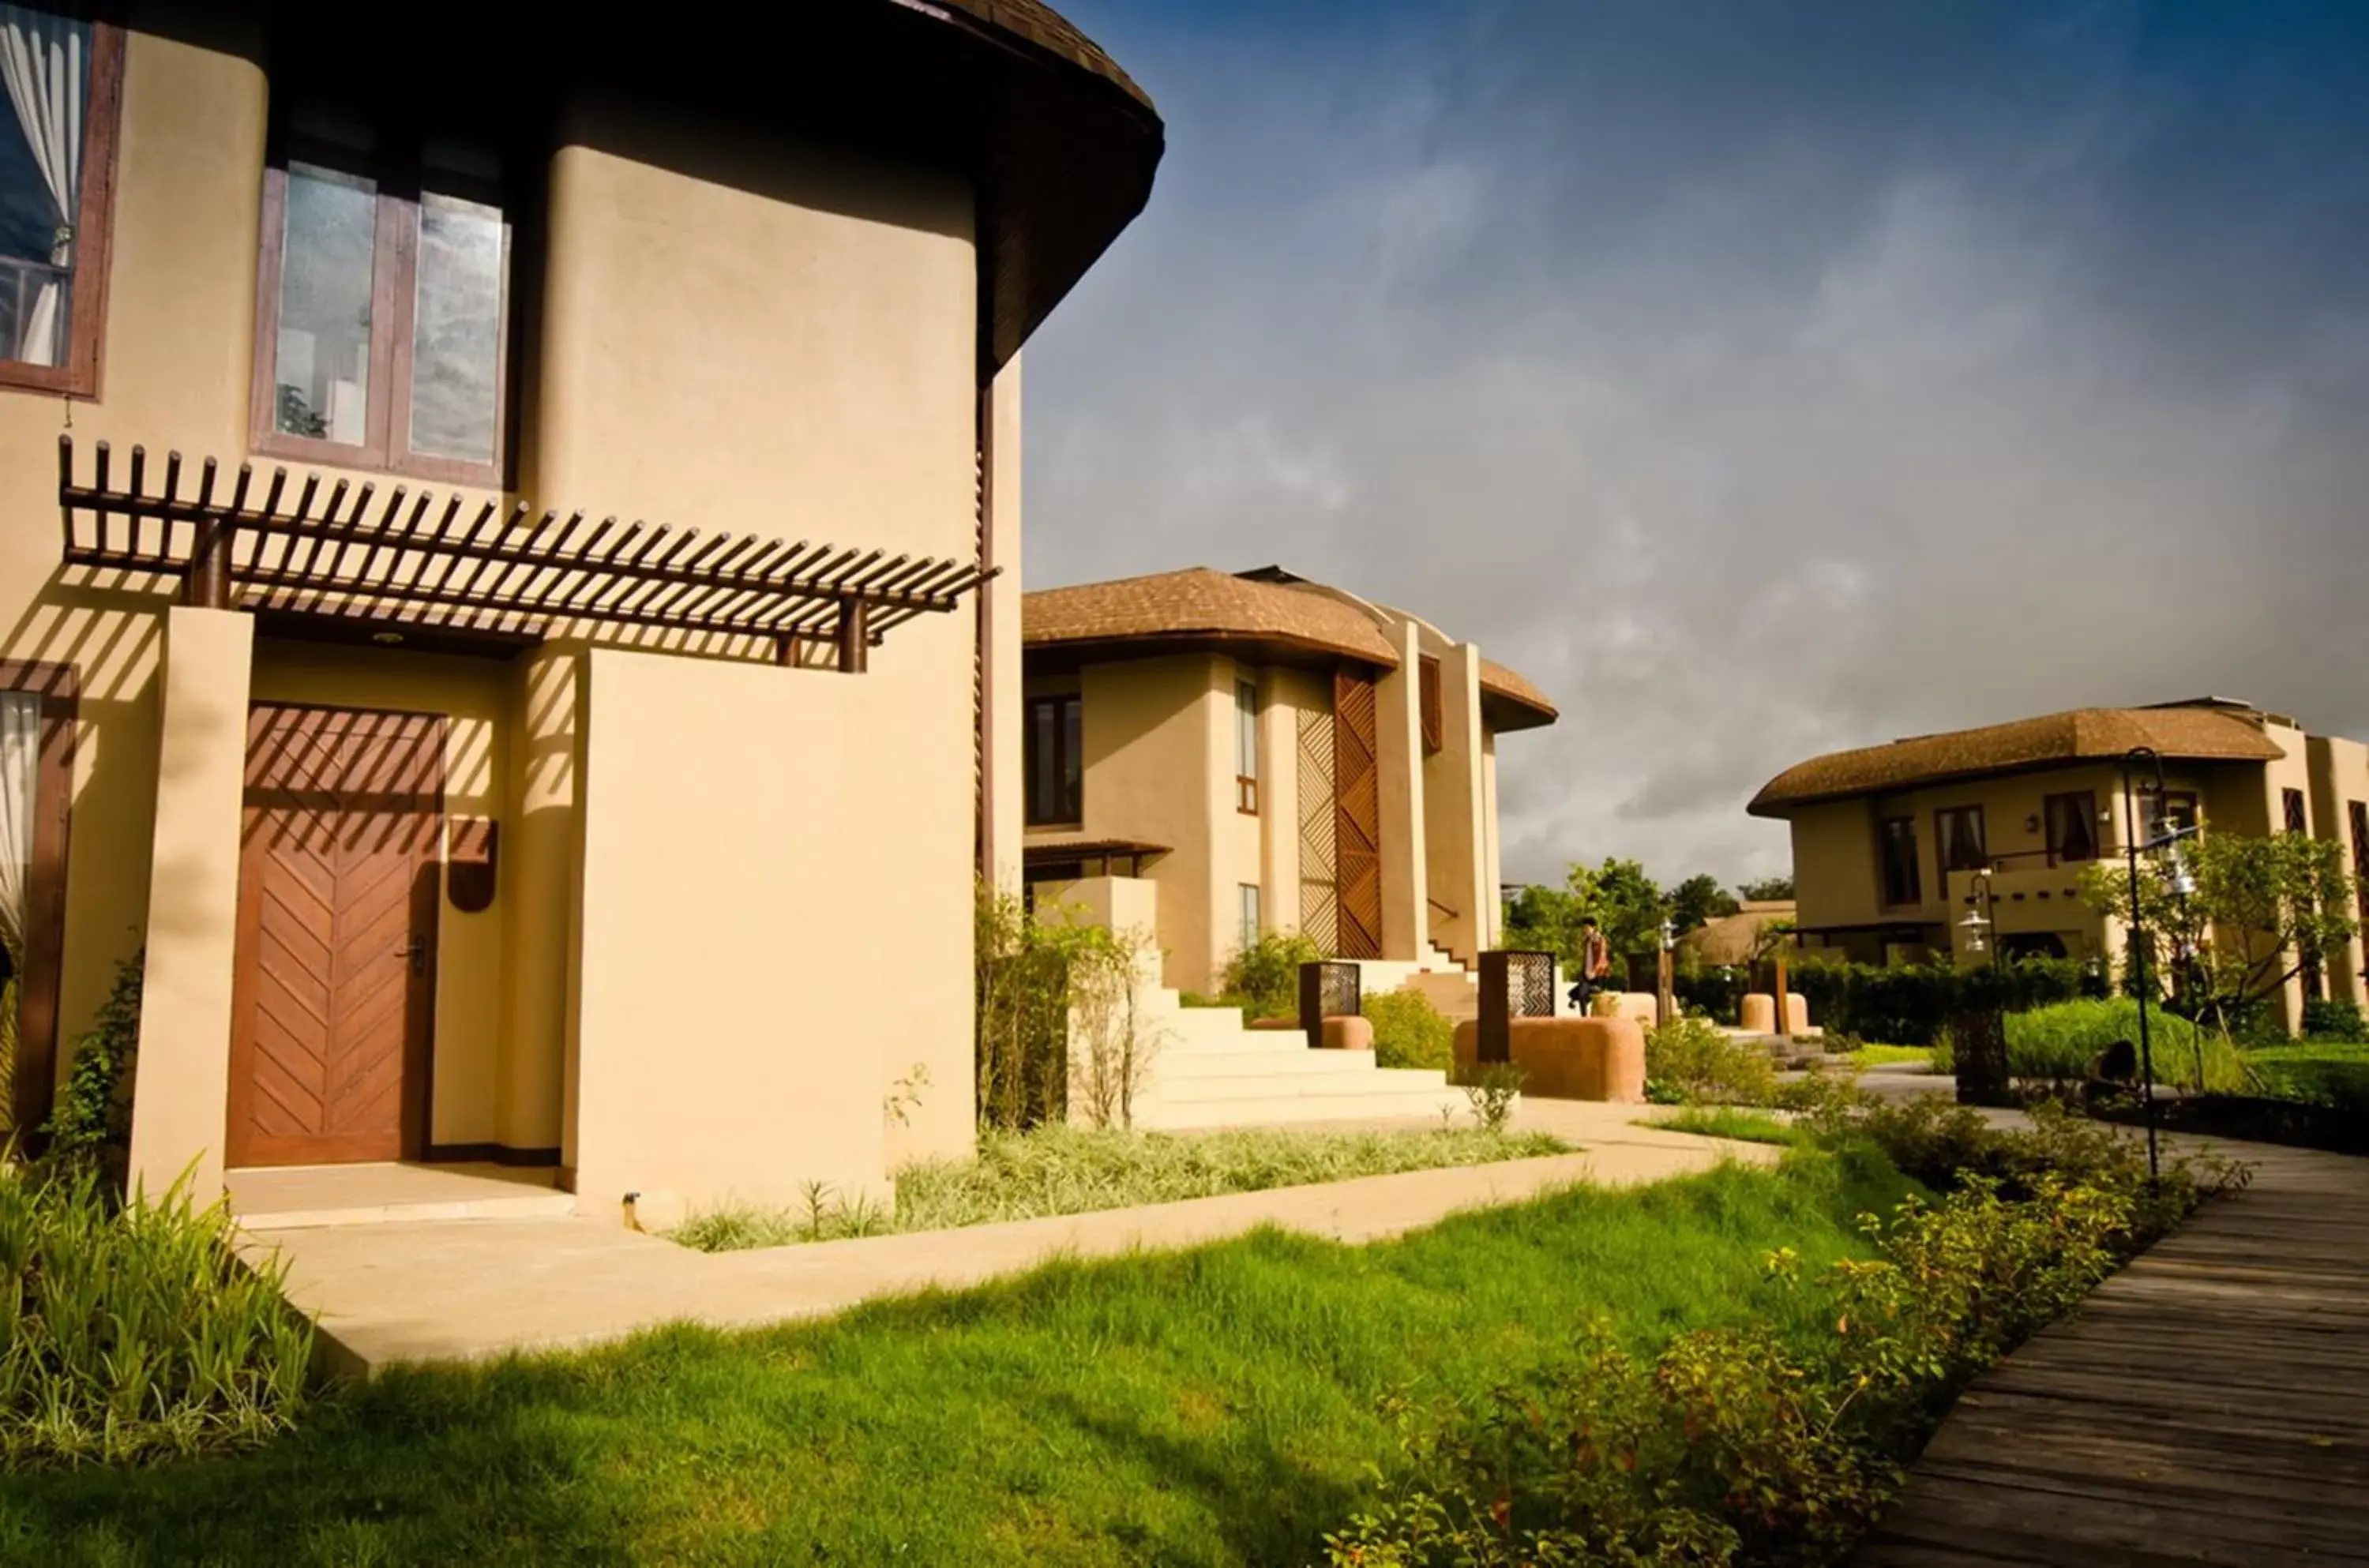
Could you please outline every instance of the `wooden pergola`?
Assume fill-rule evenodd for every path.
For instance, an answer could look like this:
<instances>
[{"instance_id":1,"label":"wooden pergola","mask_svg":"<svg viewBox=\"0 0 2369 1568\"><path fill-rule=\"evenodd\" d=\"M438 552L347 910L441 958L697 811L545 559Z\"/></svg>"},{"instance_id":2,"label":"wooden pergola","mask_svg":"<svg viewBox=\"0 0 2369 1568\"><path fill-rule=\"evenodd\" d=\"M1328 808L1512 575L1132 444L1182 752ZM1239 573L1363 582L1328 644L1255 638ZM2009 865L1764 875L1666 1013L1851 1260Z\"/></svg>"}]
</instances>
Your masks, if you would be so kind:
<instances>
[{"instance_id":1,"label":"wooden pergola","mask_svg":"<svg viewBox=\"0 0 2369 1568\"><path fill-rule=\"evenodd\" d=\"M574 622L751 640L782 663L799 663L807 645L830 644L841 671L862 672L887 632L925 612L947 612L996 571L970 562L646 524L532 508L394 486L382 497L376 485L305 475L296 481L280 466L260 481L246 462L225 486L213 457L204 459L189 488L181 453L167 453L159 490L151 493L145 449L135 445L119 485L108 441L97 442L89 481L77 482L72 436L60 437L59 497L67 565L179 578L183 602L383 625L390 622L527 642Z\"/></svg>"}]
</instances>

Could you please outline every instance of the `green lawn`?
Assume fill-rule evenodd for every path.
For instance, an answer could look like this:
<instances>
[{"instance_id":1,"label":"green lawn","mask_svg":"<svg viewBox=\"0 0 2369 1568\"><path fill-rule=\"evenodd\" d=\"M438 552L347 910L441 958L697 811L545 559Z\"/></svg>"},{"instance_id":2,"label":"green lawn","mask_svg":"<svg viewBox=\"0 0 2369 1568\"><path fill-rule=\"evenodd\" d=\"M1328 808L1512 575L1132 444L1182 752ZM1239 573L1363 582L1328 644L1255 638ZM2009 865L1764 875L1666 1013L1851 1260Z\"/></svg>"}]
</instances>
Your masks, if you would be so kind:
<instances>
[{"instance_id":1,"label":"green lawn","mask_svg":"<svg viewBox=\"0 0 2369 1568\"><path fill-rule=\"evenodd\" d=\"M919 1162L898 1172L896 1211L839 1205L820 1196L803 1211L736 1205L700 1214L672 1234L677 1241L707 1251L728 1251L892 1231L927 1231L1385 1174L1568 1152L1566 1142L1544 1132L1491 1132L1471 1126L1359 1132L1248 1129L1187 1135L1047 1127L1026 1132L983 1134L975 1158Z\"/></svg>"},{"instance_id":2,"label":"green lawn","mask_svg":"<svg viewBox=\"0 0 2369 1568\"><path fill-rule=\"evenodd\" d=\"M1933 1057L1932 1047L1867 1043L1848 1053L1852 1063L1860 1069L1908 1062L1930 1063Z\"/></svg>"},{"instance_id":3,"label":"green lawn","mask_svg":"<svg viewBox=\"0 0 2369 1568\"><path fill-rule=\"evenodd\" d=\"M1798 1137L1790 1126L1771 1116L1757 1112L1723 1106L1720 1107L1688 1107L1666 1118L1641 1118L1635 1125L1659 1127L1694 1135L1773 1144L1791 1144Z\"/></svg>"},{"instance_id":4,"label":"green lawn","mask_svg":"<svg viewBox=\"0 0 2369 1568\"><path fill-rule=\"evenodd\" d=\"M1779 1172L1731 1168L1625 1193L1584 1189L1458 1219L1397 1242L1356 1249L1270 1232L1185 1253L1054 1266L999 1287L882 1304L824 1324L736 1334L675 1328L606 1351L393 1376L330 1402L301 1433L236 1459L0 1479L0 1561L29 1563L875 1562L1265 1564L1301 1562L1362 1498L1368 1467L1396 1452L1377 1403L1394 1391L1479 1393L1533 1367L1596 1312L1645 1350L1694 1325L1761 1320L1805 1345L1827 1332L1814 1293L1793 1293L1764 1277L1767 1252L1795 1247L1810 1269L1865 1248L1852 1217L1893 1204L1907 1185L1877 1157L1795 1151Z\"/></svg>"},{"instance_id":5,"label":"green lawn","mask_svg":"<svg viewBox=\"0 0 2369 1568\"><path fill-rule=\"evenodd\" d=\"M2369 1043L2313 1042L2249 1048L2243 1054L2246 1061L2260 1076L2269 1093L2311 1101L2348 1100L2354 1104L2369 1104Z\"/></svg>"}]
</instances>

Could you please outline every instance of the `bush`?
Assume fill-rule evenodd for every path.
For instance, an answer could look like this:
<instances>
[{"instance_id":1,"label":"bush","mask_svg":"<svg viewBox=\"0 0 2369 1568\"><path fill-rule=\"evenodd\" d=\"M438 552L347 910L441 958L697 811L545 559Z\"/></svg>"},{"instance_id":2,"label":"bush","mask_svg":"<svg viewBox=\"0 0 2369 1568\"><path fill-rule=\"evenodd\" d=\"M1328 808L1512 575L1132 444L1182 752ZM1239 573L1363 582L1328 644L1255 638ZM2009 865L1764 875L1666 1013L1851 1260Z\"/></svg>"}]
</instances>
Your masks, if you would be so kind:
<instances>
[{"instance_id":1,"label":"bush","mask_svg":"<svg viewBox=\"0 0 2369 1568\"><path fill-rule=\"evenodd\" d=\"M1299 974L1301 965L1321 960L1325 955L1313 940L1297 932L1270 932L1238 951L1229 962L1223 979L1224 992L1248 997L1259 1018L1290 1018L1298 1015Z\"/></svg>"},{"instance_id":2,"label":"bush","mask_svg":"<svg viewBox=\"0 0 2369 1568\"><path fill-rule=\"evenodd\" d=\"M2348 1000L2312 1000L2305 1001L2302 1021L2304 1037L2314 1041L2352 1042L2369 1041L2369 1020L2359 1004Z\"/></svg>"},{"instance_id":3,"label":"bush","mask_svg":"<svg viewBox=\"0 0 2369 1568\"><path fill-rule=\"evenodd\" d=\"M1739 1023L1741 1000L1750 988L1750 970L1742 966L1708 966L1682 961L1673 978L1673 991L1682 1006L1716 1023L1733 1026Z\"/></svg>"},{"instance_id":4,"label":"bush","mask_svg":"<svg viewBox=\"0 0 2369 1568\"><path fill-rule=\"evenodd\" d=\"M1378 1067L1449 1070L1453 1066L1454 1024L1420 992L1403 990L1364 996L1360 1011L1373 1024Z\"/></svg>"},{"instance_id":5,"label":"bush","mask_svg":"<svg viewBox=\"0 0 2369 1568\"><path fill-rule=\"evenodd\" d=\"M1814 950L1788 954L1788 988L1806 998L1813 1023L1827 1030L1902 1045L1934 1045L1954 1013L1963 1011L2022 1011L2086 997L2103 997L2107 989L2102 968L2085 961L2029 956L1965 969L1945 960L1920 965L1874 966L1857 964Z\"/></svg>"},{"instance_id":6,"label":"bush","mask_svg":"<svg viewBox=\"0 0 2369 1568\"><path fill-rule=\"evenodd\" d=\"M91 1162L0 1168L0 1469L186 1457L250 1446L290 1428L303 1407L313 1336L309 1323L283 1301L278 1265L250 1269L231 1252L232 1220L223 1203L196 1211L178 1185L159 1198L119 1202L105 1173Z\"/></svg>"},{"instance_id":7,"label":"bush","mask_svg":"<svg viewBox=\"0 0 2369 1568\"><path fill-rule=\"evenodd\" d=\"M1837 1561L1885 1504L1949 1397L2039 1327L2067 1310L2123 1260L2198 1203L2209 1187L2178 1162L2157 1191L2130 1139L2057 1114L2027 1133L1999 1133L1973 1112L1935 1104L1890 1106L1841 1095L1813 1126L1830 1157L1860 1161L1896 1145L1918 1160L1954 1159L1940 1200L1906 1199L1885 1222L1867 1218L1876 1256L1844 1260L1808 1281L1790 1249L1768 1259L1772 1277L1819 1298L1811 1315L1834 1326L1825 1342L1798 1350L1762 1326L1689 1332L1650 1358L1631 1353L1604 1322L1583 1329L1574 1352L1475 1406L1448 1403L1425 1415L1403 1399L1393 1405L1406 1459L1379 1501L1326 1540L1333 1564L1510 1563L1717 1564Z\"/></svg>"},{"instance_id":8,"label":"bush","mask_svg":"<svg viewBox=\"0 0 2369 1568\"><path fill-rule=\"evenodd\" d=\"M2005 1017L2009 1072L2019 1078L2070 1082L2085 1079L2098 1056L2114 1042L2138 1040L2138 1002L2125 996L2108 999L2065 1001ZM2153 1007L2147 1020L2155 1082L2184 1089L2233 1092L2245 1086L2249 1075L2241 1055L2217 1034ZM1936 1050L1936 1071L1951 1070L1944 1052Z\"/></svg>"},{"instance_id":9,"label":"bush","mask_svg":"<svg viewBox=\"0 0 2369 1568\"><path fill-rule=\"evenodd\" d=\"M128 1160L131 1117L130 1082L136 1054L145 952L137 952L118 965L109 994L95 1017L92 1028L74 1042L67 1081L44 1128L50 1157L63 1163L91 1168L120 1196Z\"/></svg>"},{"instance_id":10,"label":"bush","mask_svg":"<svg viewBox=\"0 0 2369 1568\"><path fill-rule=\"evenodd\" d=\"M1766 1047L1756 1041L1734 1039L1700 1018L1678 1017L1647 1033L1645 1049L1649 1097L1665 1103L1770 1104L1776 1092L1775 1065Z\"/></svg>"}]
</instances>

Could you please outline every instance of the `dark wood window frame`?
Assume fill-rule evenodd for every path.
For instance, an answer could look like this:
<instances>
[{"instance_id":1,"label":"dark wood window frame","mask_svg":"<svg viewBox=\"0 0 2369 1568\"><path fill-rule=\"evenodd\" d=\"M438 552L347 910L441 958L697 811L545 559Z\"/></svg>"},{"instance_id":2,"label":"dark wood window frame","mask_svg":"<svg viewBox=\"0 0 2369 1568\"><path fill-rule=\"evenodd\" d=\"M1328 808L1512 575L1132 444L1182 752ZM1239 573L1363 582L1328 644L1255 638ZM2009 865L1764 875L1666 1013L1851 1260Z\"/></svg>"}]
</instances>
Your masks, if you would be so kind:
<instances>
[{"instance_id":1,"label":"dark wood window frame","mask_svg":"<svg viewBox=\"0 0 2369 1568\"><path fill-rule=\"evenodd\" d=\"M1939 869L1945 876L1953 871L1975 871L1988 865L1986 830L1984 808L1980 804L1938 808L1934 811L1935 843ZM1945 820L1972 823L1972 839L1978 852L1969 860L1951 852L1966 841L1963 832L1954 835L1944 828Z\"/></svg>"},{"instance_id":2,"label":"dark wood window frame","mask_svg":"<svg viewBox=\"0 0 2369 1568\"><path fill-rule=\"evenodd\" d=\"M1234 683L1237 764L1237 811L1242 814L1256 816L1259 810L1260 746L1257 727L1260 711L1255 682L1239 679Z\"/></svg>"},{"instance_id":3,"label":"dark wood window frame","mask_svg":"<svg viewBox=\"0 0 2369 1568\"><path fill-rule=\"evenodd\" d=\"M2144 794L2143 820L2146 840L2152 841L2164 835L2175 818L2183 817L2188 823L2202 825L2200 794L2194 790L2166 789L2159 795L2150 789Z\"/></svg>"},{"instance_id":4,"label":"dark wood window frame","mask_svg":"<svg viewBox=\"0 0 2369 1568\"><path fill-rule=\"evenodd\" d=\"M1877 823L1878 889L1880 907L1886 909L1914 908L1923 904L1921 869L1916 840L1916 820L1913 816L1880 817ZM1892 862L1895 828L1904 829L1908 855L1905 869L1905 898L1895 898Z\"/></svg>"},{"instance_id":5,"label":"dark wood window frame","mask_svg":"<svg viewBox=\"0 0 2369 1568\"><path fill-rule=\"evenodd\" d=\"M2049 794L2043 798L2043 826L2046 842L2047 864L2051 866L2084 864L2099 859L2100 836L2098 830L2096 793L2093 789ZM2089 832L2089 853L2077 855L2064 853L2060 837L2054 831L2057 821L2056 808L2063 802L2067 812L2077 812Z\"/></svg>"},{"instance_id":6,"label":"dark wood window frame","mask_svg":"<svg viewBox=\"0 0 2369 1568\"><path fill-rule=\"evenodd\" d=\"M88 94L86 109L86 135L74 235L66 363L57 366L39 366L0 358L0 387L62 395L95 401L100 395L118 147L120 142L123 38L120 29L108 22L92 22Z\"/></svg>"},{"instance_id":7,"label":"dark wood window frame","mask_svg":"<svg viewBox=\"0 0 2369 1568\"><path fill-rule=\"evenodd\" d=\"M1024 824L1030 828L1080 826L1082 822L1083 770L1082 761L1070 756L1070 714L1080 709L1081 694L1072 692L1027 697L1024 704ZM1078 761L1075 797L1055 801L1051 815L1040 810L1039 767L1050 767L1055 795L1067 792L1071 762ZM1052 757L1039 760L1037 713L1047 707L1055 713L1051 729Z\"/></svg>"},{"instance_id":8,"label":"dark wood window frame","mask_svg":"<svg viewBox=\"0 0 2369 1568\"><path fill-rule=\"evenodd\" d=\"M410 452L420 199L426 185L417 134L399 143L407 151L370 159L306 148L290 151L286 131L279 130L264 172L250 399L250 449L258 454L329 466L374 471L482 488L507 488L512 452L511 338L516 320L517 201L509 190L440 175L435 189L499 207L504 214L495 372L495 458L486 464ZM364 441L359 446L282 432L277 427L279 318L286 238L288 162L293 160L365 174L375 182L376 216L371 295L370 363L374 368L366 397Z\"/></svg>"},{"instance_id":9,"label":"dark wood window frame","mask_svg":"<svg viewBox=\"0 0 2369 1568\"><path fill-rule=\"evenodd\" d=\"M1444 717L1441 663L1436 657L1421 656L1418 662L1419 722L1423 754L1426 757L1439 753L1444 748Z\"/></svg>"},{"instance_id":10,"label":"dark wood window frame","mask_svg":"<svg viewBox=\"0 0 2369 1568\"><path fill-rule=\"evenodd\" d=\"M36 817L28 890L25 971L18 987L18 1041L11 1111L14 1126L20 1130L39 1127L47 1118L53 1102L59 1034L59 994L64 936L66 878L79 692L77 672L73 665L0 659L0 690L38 692L41 698L41 737L35 800Z\"/></svg>"}]
</instances>

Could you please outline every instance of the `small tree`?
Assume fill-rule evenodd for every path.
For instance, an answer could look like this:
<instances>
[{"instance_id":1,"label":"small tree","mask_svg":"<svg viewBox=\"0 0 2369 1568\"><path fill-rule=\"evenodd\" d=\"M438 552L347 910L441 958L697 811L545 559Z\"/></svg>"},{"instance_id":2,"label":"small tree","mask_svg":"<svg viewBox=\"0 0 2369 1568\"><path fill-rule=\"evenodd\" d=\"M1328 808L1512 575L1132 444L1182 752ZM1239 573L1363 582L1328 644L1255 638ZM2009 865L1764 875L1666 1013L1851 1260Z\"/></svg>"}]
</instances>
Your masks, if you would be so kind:
<instances>
[{"instance_id":1,"label":"small tree","mask_svg":"<svg viewBox=\"0 0 2369 1568\"><path fill-rule=\"evenodd\" d=\"M1795 897L1795 885L1792 876L1780 876L1739 883L1737 890L1743 900L1756 902L1792 900Z\"/></svg>"},{"instance_id":2,"label":"small tree","mask_svg":"<svg viewBox=\"0 0 2369 1568\"><path fill-rule=\"evenodd\" d=\"M1671 888L1667 901L1670 918L1677 933L1680 934L1703 927L1711 921L1736 914L1740 909L1739 901L1711 875L1698 873Z\"/></svg>"},{"instance_id":3,"label":"small tree","mask_svg":"<svg viewBox=\"0 0 2369 1568\"><path fill-rule=\"evenodd\" d=\"M2211 1018L2226 1035L2233 1019L2276 992L2315 960L2326 965L2356 931L2357 885L2345 871L2339 844L2292 831L2258 838L2225 832L2192 840L2184 849L2196 887L2184 899L2173 894L2159 865L2142 862L2135 902L2126 864L2100 861L2084 867L2080 897L2090 909L2144 929L2144 950L2134 944L2136 972L2125 966L2125 982L2160 995L2166 974L2188 987L2192 1012Z\"/></svg>"}]
</instances>

